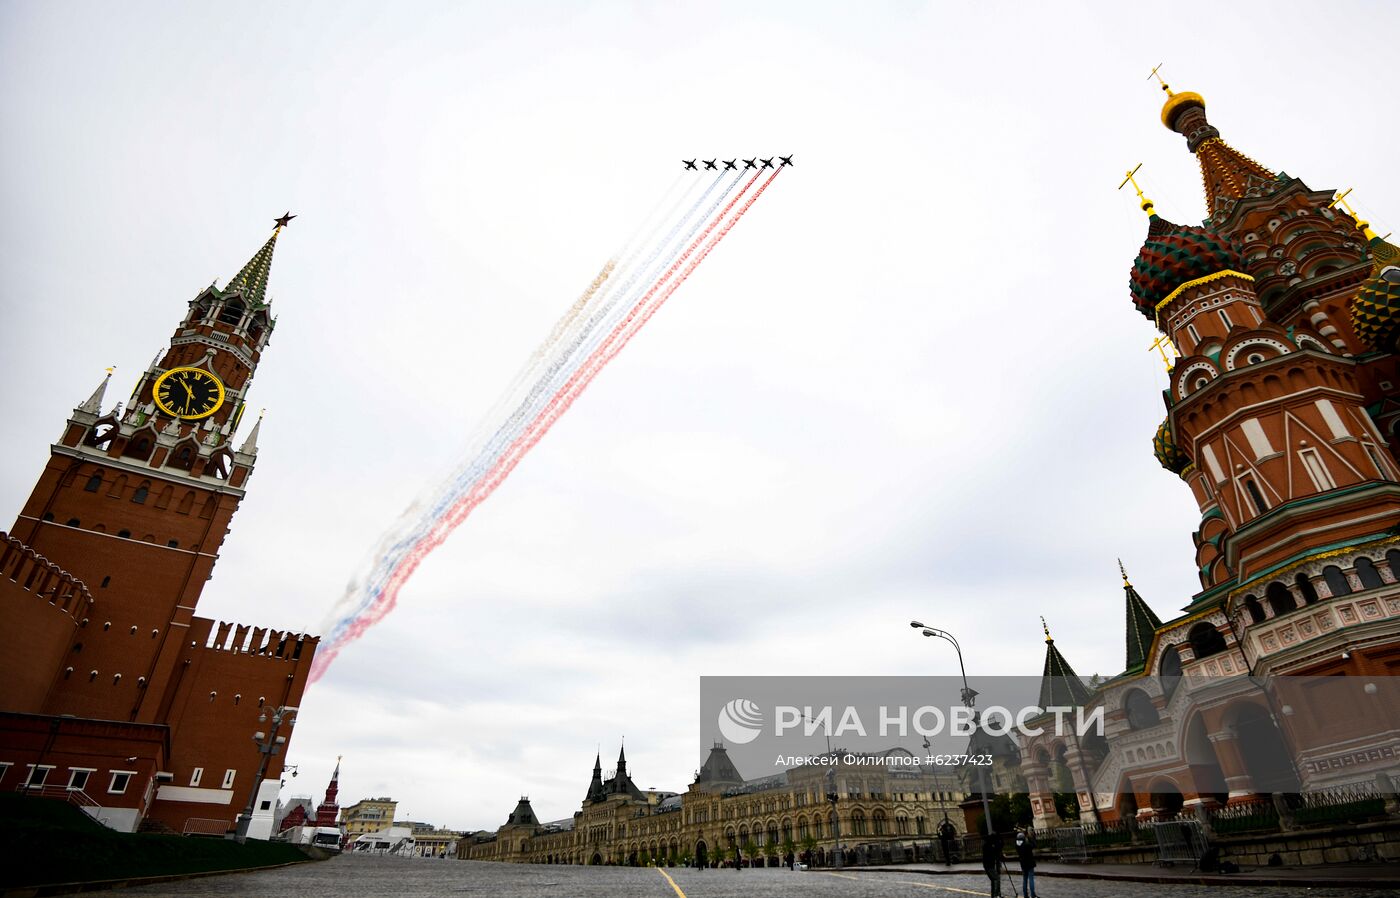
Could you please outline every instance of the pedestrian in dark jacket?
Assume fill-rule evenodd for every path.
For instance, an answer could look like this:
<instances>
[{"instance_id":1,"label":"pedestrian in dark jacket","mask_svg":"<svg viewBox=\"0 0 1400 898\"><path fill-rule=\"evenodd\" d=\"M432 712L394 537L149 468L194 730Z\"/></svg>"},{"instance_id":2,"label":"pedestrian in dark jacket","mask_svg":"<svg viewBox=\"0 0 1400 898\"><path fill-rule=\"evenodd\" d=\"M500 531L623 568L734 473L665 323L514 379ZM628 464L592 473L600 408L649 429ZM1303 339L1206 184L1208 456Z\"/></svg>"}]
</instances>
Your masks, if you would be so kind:
<instances>
[{"instance_id":1,"label":"pedestrian in dark jacket","mask_svg":"<svg viewBox=\"0 0 1400 898\"><path fill-rule=\"evenodd\" d=\"M1000 869L1001 859L1004 843L1000 834L993 833L984 837L982 859L984 869L990 880L990 895L994 898L1000 898L1001 894L1000 883Z\"/></svg>"},{"instance_id":2,"label":"pedestrian in dark jacket","mask_svg":"<svg viewBox=\"0 0 1400 898\"><path fill-rule=\"evenodd\" d=\"M952 846L957 834L955 828L949 819L946 816L938 828L938 836L945 862L945 866L951 866L951 856Z\"/></svg>"},{"instance_id":3,"label":"pedestrian in dark jacket","mask_svg":"<svg viewBox=\"0 0 1400 898\"><path fill-rule=\"evenodd\" d=\"M1022 873L1022 892L1025 898L1038 898L1035 881L1035 873L1036 861L1034 855L1035 842L1033 836L1027 832L1021 831L1016 834L1016 849Z\"/></svg>"}]
</instances>

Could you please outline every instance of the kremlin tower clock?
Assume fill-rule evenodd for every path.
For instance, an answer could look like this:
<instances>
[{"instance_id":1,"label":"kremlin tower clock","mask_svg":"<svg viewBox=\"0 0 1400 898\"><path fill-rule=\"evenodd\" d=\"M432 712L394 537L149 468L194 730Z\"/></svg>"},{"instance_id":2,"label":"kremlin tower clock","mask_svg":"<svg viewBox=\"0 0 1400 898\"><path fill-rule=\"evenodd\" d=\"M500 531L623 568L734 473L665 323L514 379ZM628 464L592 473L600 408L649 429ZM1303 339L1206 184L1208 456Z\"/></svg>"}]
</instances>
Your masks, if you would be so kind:
<instances>
[{"instance_id":1,"label":"kremlin tower clock","mask_svg":"<svg viewBox=\"0 0 1400 898\"><path fill-rule=\"evenodd\" d=\"M196 607L257 461L258 421L237 444L246 398L276 323L266 293L277 237L294 216L282 215L269 239L222 289L210 286L194 297L165 349L140 379L128 400L106 409L108 378L73 413L9 533L0 532L0 596L6 620L0 639L0 789L68 794L116 828L231 829L240 811L274 802L286 742L304 689L318 639L300 634L197 617ZM253 735L278 708L290 710L265 769Z\"/></svg>"}]
</instances>

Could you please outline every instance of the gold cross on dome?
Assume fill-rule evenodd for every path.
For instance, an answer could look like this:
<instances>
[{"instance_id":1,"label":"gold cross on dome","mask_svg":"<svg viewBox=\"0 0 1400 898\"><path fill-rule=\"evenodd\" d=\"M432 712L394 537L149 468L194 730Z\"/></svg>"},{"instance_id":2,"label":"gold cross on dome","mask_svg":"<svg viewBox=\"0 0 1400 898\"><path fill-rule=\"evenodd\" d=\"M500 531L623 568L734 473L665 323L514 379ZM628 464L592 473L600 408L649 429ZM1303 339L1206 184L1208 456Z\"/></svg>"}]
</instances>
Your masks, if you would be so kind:
<instances>
[{"instance_id":1,"label":"gold cross on dome","mask_svg":"<svg viewBox=\"0 0 1400 898\"><path fill-rule=\"evenodd\" d=\"M1142 168L1142 163L1138 163L1133 169L1127 171L1123 180L1118 187L1119 190L1131 182L1139 200L1140 206L1147 214L1152 215L1154 206L1153 202L1145 196L1140 186L1135 179L1136 174Z\"/></svg>"},{"instance_id":2,"label":"gold cross on dome","mask_svg":"<svg viewBox=\"0 0 1400 898\"><path fill-rule=\"evenodd\" d=\"M1160 63L1152 69L1147 77L1148 81L1155 77L1159 82L1162 89L1170 96L1175 95L1170 89L1168 85L1161 76L1159 71L1164 63Z\"/></svg>"},{"instance_id":3,"label":"gold cross on dome","mask_svg":"<svg viewBox=\"0 0 1400 898\"><path fill-rule=\"evenodd\" d=\"M1339 194L1329 203L1329 207L1341 206L1353 220L1356 226L1368 240L1375 239L1377 235L1369 228L1369 222L1363 220L1346 198L1347 198L1354 188L1348 188Z\"/></svg>"},{"instance_id":4,"label":"gold cross on dome","mask_svg":"<svg viewBox=\"0 0 1400 898\"><path fill-rule=\"evenodd\" d=\"M1149 351L1156 349L1160 354L1168 372L1171 372L1173 366L1172 359L1168 357L1167 350L1170 349L1174 357L1179 357L1180 353L1169 338L1164 335L1159 337L1149 346Z\"/></svg>"}]
</instances>

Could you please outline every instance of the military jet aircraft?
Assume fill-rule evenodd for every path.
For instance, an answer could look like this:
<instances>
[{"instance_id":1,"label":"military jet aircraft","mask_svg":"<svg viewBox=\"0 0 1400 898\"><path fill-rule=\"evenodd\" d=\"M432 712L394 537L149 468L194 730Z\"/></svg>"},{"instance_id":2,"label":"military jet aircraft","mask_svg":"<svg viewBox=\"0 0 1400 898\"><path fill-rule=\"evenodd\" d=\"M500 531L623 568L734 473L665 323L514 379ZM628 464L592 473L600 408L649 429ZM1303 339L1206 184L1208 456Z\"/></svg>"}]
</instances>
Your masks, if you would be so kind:
<instances>
[{"instance_id":1,"label":"military jet aircraft","mask_svg":"<svg viewBox=\"0 0 1400 898\"><path fill-rule=\"evenodd\" d=\"M718 170L716 164L717 160L704 160L705 170L711 171Z\"/></svg>"},{"instance_id":2,"label":"military jet aircraft","mask_svg":"<svg viewBox=\"0 0 1400 898\"><path fill-rule=\"evenodd\" d=\"M758 168L757 159L745 159L745 169L753 169Z\"/></svg>"},{"instance_id":3,"label":"military jet aircraft","mask_svg":"<svg viewBox=\"0 0 1400 898\"><path fill-rule=\"evenodd\" d=\"M725 160L724 163L726 171L733 170L737 170L737 160Z\"/></svg>"},{"instance_id":4,"label":"military jet aircraft","mask_svg":"<svg viewBox=\"0 0 1400 898\"><path fill-rule=\"evenodd\" d=\"M781 156L777 157L781 160L781 167L786 167L795 164L792 162L793 156Z\"/></svg>"},{"instance_id":5,"label":"military jet aircraft","mask_svg":"<svg viewBox=\"0 0 1400 898\"><path fill-rule=\"evenodd\" d=\"M773 168L773 157L769 157L761 160L763 164L762 167L766 169Z\"/></svg>"},{"instance_id":6,"label":"military jet aircraft","mask_svg":"<svg viewBox=\"0 0 1400 898\"><path fill-rule=\"evenodd\" d=\"M696 166L697 159L690 160L682 160L686 170L698 170Z\"/></svg>"}]
</instances>

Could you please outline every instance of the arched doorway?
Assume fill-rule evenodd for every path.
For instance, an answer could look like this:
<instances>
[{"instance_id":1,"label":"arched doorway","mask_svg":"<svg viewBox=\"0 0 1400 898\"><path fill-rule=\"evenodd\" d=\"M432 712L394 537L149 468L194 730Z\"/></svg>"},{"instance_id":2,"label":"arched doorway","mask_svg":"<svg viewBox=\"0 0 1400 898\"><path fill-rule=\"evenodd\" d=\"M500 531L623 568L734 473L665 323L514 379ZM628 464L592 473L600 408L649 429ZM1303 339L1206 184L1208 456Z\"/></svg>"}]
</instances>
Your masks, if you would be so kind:
<instances>
[{"instance_id":1,"label":"arched doorway","mask_svg":"<svg viewBox=\"0 0 1400 898\"><path fill-rule=\"evenodd\" d=\"M592 865L603 865L603 859L600 853L595 852L589 862L591 866Z\"/></svg>"},{"instance_id":2,"label":"arched doorway","mask_svg":"<svg viewBox=\"0 0 1400 898\"><path fill-rule=\"evenodd\" d=\"M1206 732L1204 721L1200 714L1194 714L1188 724L1183 742L1185 757L1190 773L1190 786L1199 798L1212 798L1222 805L1228 801L1228 788L1214 748Z\"/></svg>"},{"instance_id":3,"label":"arched doorway","mask_svg":"<svg viewBox=\"0 0 1400 898\"><path fill-rule=\"evenodd\" d=\"M1244 702L1228 710L1226 717L1227 724L1233 727L1237 736L1240 756L1255 793L1294 793L1300 791L1297 774L1280 732L1268 710L1252 702Z\"/></svg>"},{"instance_id":4,"label":"arched doorway","mask_svg":"<svg viewBox=\"0 0 1400 898\"><path fill-rule=\"evenodd\" d=\"M709 862L707 846L703 840L699 840L696 845L695 852L696 863L698 867L705 868L709 866Z\"/></svg>"},{"instance_id":5,"label":"arched doorway","mask_svg":"<svg viewBox=\"0 0 1400 898\"><path fill-rule=\"evenodd\" d=\"M1150 797L1152 808L1156 815L1164 817L1171 817L1180 813L1184 804L1184 797L1181 791L1172 780L1163 777L1152 781L1150 788Z\"/></svg>"}]
</instances>

